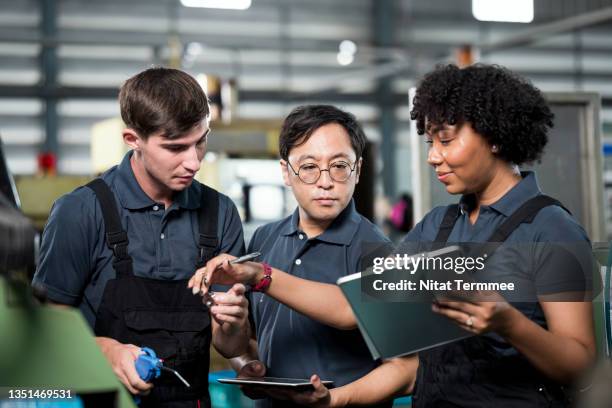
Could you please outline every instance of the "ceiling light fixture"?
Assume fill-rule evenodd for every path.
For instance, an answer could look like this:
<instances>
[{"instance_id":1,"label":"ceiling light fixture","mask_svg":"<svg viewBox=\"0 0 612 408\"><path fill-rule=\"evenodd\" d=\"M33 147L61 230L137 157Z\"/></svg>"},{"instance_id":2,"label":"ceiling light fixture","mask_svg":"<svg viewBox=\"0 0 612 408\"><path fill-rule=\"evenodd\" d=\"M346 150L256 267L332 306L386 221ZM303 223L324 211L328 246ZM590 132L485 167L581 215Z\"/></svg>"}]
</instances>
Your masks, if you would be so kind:
<instances>
[{"instance_id":1,"label":"ceiling light fixture","mask_svg":"<svg viewBox=\"0 0 612 408\"><path fill-rule=\"evenodd\" d=\"M181 4L186 7L205 8L223 9L240 10L244 10L249 9L252 3L252 0L181 0Z\"/></svg>"},{"instance_id":2,"label":"ceiling light fixture","mask_svg":"<svg viewBox=\"0 0 612 408\"><path fill-rule=\"evenodd\" d=\"M337 60L340 65L345 66L352 64L354 60L357 49L357 45L353 41L349 40L343 40L339 45L339 51L337 55Z\"/></svg>"},{"instance_id":3,"label":"ceiling light fixture","mask_svg":"<svg viewBox=\"0 0 612 408\"><path fill-rule=\"evenodd\" d=\"M354 56L352 54L344 53L341 52L337 54L337 60L340 65L345 66L352 64L354 60Z\"/></svg>"},{"instance_id":4,"label":"ceiling light fixture","mask_svg":"<svg viewBox=\"0 0 612 408\"><path fill-rule=\"evenodd\" d=\"M534 15L534 4L533 0L472 0L472 13L475 18L480 21L512 22L521 23L529 23L533 21Z\"/></svg>"},{"instance_id":5,"label":"ceiling light fixture","mask_svg":"<svg viewBox=\"0 0 612 408\"><path fill-rule=\"evenodd\" d=\"M339 51L344 53L351 54L355 54L357 50L357 46L353 41L349 40L343 40L339 45Z\"/></svg>"}]
</instances>

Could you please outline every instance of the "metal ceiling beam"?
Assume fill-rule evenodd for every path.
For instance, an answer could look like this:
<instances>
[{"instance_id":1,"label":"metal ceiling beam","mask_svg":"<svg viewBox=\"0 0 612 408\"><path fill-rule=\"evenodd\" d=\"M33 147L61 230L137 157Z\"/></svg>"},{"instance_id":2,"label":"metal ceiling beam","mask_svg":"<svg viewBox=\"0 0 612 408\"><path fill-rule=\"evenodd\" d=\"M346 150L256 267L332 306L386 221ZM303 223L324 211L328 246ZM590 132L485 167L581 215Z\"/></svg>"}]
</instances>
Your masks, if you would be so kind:
<instances>
[{"instance_id":1,"label":"metal ceiling beam","mask_svg":"<svg viewBox=\"0 0 612 408\"><path fill-rule=\"evenodd\" d=\"M357 80L361 82L366 81L383 79L403 73L412 73L413 61L396 61L394 62L388 62L362 69L358 69L348 70L344 73L323 78L319 81L319 85L311 89L309 93L318 94L328 92L340 89Z\"/></svg>"},{"instance_id":2,"label":"metal ceiling beam","mask_svg":"<svg viewBox=\"0 0 612 408\"><path fill-rule=\"evenodd\" d=\"M148 33L129 31L87 30L60 29L55 37L47 38L27 27L16 27L6 28L0 27L0 42L36 44L53 46L68 45L162 47L168 45L168 36L164 33ZM180 37L184 43L195 42L203 42L207 47L234 50L279 50L282 45L280 39L275 37L221 36L209 36L181 33ZM297 51L337 51L338 41L334 40L295 38L291 38L292 50ZM424 50L431 54L438 54L447 51L449 47L466 44L464 40L459 40L454 44L448 41L416 40L412 38L407 46L413 49ZM503 41L480 44L481 50L488 52L509 48L521 45L517 41L523 42L527 41L526 45L533 43L533 39L529 40L531 30L540 30L541 26L516 35L511 35L509 39ZM397 59L408 58L408 52L405 48L396 46L388 47L371 47L366 44L360 44L360 51L366 51L371 54L392 54ZM538 46L527 49L535 52L540 51L549 51L570 52L574 49L570 43L567 47L551 46ZM604 54L611 52L610 48L591 46L584 44L584 53L592 52ZM608 13L598 16L605 20L610 20ZM505 44L511 40L516 44Z\"/></svg>"},{"instance_id":3,"label":"metal ceiling beam","mask_svg":"<svg viewBox=\"0 0 612 408\"><path fill-rule=\"evenodd\" d=\"M588 27L603 23L612 19L612 7L608 7L597 11L590 12L569 18L527 29L523 33L509 37L508 39L478 45L482 52L490 52L508 48L522 46L530 44L536 41L550 36ZM368 79L389 77L394 76L406 71L411 65L410 61L401 61L382 64L360 71L351 73L352 79ZM320 88L314 91L337 89L341 86L343 78L332 78L333 80L323 82ZM445 60L448 54L443 55L439 55L437 61Z\"/></svg>"},{"instance_id":4,"label":"metal ceiling beam","mask_svg":"<svg viewBox=\"0 0 612 408\"><path fill-rule=\"evenodd\" d=\"M120 89L113 87L72 87L62 86L50 89L44 89L40 86L14 85L0 85L0 98L43 98L51 96L60 99L117 99ZM356 104L371 104L376 102L376 95L372 93L346 93L328 92L317 95L299 92L279 91L239 91L239 98L240 102L261 102L280 101L286 99L290 102L300 103L307 102L322 102ZM407 104L407 93L399 92L393 92L392 101L395 107ZM602 107L612 107L612 97L602 97Z\"/></svg>"},{"instance_id":5,"label":"metal ceiling beam","mask_svg":"<svg viewBox=\"0 0 612 408\"><path fill-rule=\"evenodd\" d=\"M80 87L58 86L47 86L37 85L33 86L27 85L0 85L0 98L38 98L47 99L51 98L60 99L113 99L117 98L119 92L119 88L109 87Z\"/></svg>"},{"instance_id":6,"label":"metal ceiling beam","mask_svg":"<svg viewBox=\"0 0 612 408\"><path fill-rule=\"evenodd\" d=\"M74 30L60 29L56 36L52 38L47 38L30 28L0 28L0 42L15 43L39 44L52 46L69 45L106 46L142 46L146 47L167 46L169 36L165 33L152 33L129 31L83 30ZM255 49L270 50L280 50L282 41L277 37L221 36L210 36L194 34L179 33L182 43L199 42L211 48L221 48L235 50L251 50ZM291 38L292 50L301 51L322 51L337 50L338 40Z\"/></svg>"},{"instance_id":7,"label":"metal ceiling beam","mask_svg":"<svg viewBox=\"0 0 612 408\"><path fill-rule=\"evenodd\" d=\"M395 108L391 81L385 80L386 74L395 65L383 67L388 64L403 64L407 69L410 65L407 61L391 62L387 59L381 59L378 63L381 68L374 71L364 72L364 77L368 79L377 78L376 92L376 101L379 108L379 124L381 135L382 176L384 193L387 197L395 198L397 191L396 181L397 175L395 134L396 136L396 125ZM374 40L375 46L389 47L394 45L395 23L395 11L396 5L394 0L372 0L373 12Z\"/></svg>"},{"instance_id":8,"label":"metal ceiling beam","mask_svg":"<svg viewBox=\"0 0 612 408\"><path fill-rule=\"evenodd\" d=\"M0 85L0 98L45 98L52 97L60 99L114 99L118 97L119 89L115 87L78 87L60 86L52 88L45 88L41 86L17 85ZM375 95L371 93L356 93L344 94L332 92L326 92L315 95L303 92L275 91L239 91L239 101L244 102L256 102L285 101L299 103L309 101L324 101L340 103L355 103L370 104L375 102ZM392 97L395 104L406 103L406 94L397 93Z\"/></svg>"},{"instance_id":9,"label":"metal ceiling beam","mask_svg":"<svg viewBox=\"0 0 612 408\"><path fill-rule=\"evenodd\" d=\"M507 37L503 39L480 44L479 48L483 53L527 45L532 43L552 36L585 28L601 24L612 20L612 7L608 7L560 20L528 28L518 34Z\"/></svg>"},{"instance_id":10,"label":"metal ceiling beam","mask_svg":"<svg viewBox=\"0 0 612 408\"><path fill-rule=\"evenodd\" d=\"M43 124L45 131L45 140L42 147L42 152L49 153L57 155L59 150L58 139L58 128L59 130L57 103L57 98L53 96L48 96L44 98L43 113ZM40 51L41 81L41 86L43 90L53 89L57 86L58 68L57 47L54 45L44 45ZM55 0L40 0L41 14L41 27L42 35L47 38L54 38L57 33L57 10Z\"/></svg>"}]
</instances>

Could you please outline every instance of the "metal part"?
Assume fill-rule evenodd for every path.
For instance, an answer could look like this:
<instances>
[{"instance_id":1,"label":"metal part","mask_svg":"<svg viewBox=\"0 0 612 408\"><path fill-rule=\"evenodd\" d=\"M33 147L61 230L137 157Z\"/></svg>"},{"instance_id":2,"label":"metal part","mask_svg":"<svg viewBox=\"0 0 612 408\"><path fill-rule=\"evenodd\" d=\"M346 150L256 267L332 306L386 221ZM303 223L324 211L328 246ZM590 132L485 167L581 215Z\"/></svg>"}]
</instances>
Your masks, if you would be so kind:
<instances>
[{"instance_id":1,"label":"metal part","mask_svg":"<svg viewBox=\"0 0 612 408\"><path fill-rule=\"evenodd\" d=\"M253 252L234 259L228 262L231 264L238 264L253 260L260 256L262 254L259 252ZM208 291L202 295L204 304L209 308L214 304L214 299L215 293L212 291ZM208 281L207 283L204 277L202 284L208 287ZM201 290L196 293L201 293Z\"/></svg>"},{"instance_id":2,"label":"metal part","mask_svg":"<svg viewBox=\"0 0 612 408\"><path fill-rule=\"evenodd\" d=\"M253 260L260 256L262 254L259 252L253 252L234 259L228 262L231 264L238 264Z\"/></svg>"},{"instance_id":3,"label":"metal part","mask_svg":"<svg viewBox=\"0 0 612 408\"><path fill-rule=\"evenodd\" d=\"M178 379L184 383L186 387L190 387L190 385L177 371L164 366L161 366L160 368L165 371L171 372L172 373L176 375Z\"/></svg>"}]
</instances>

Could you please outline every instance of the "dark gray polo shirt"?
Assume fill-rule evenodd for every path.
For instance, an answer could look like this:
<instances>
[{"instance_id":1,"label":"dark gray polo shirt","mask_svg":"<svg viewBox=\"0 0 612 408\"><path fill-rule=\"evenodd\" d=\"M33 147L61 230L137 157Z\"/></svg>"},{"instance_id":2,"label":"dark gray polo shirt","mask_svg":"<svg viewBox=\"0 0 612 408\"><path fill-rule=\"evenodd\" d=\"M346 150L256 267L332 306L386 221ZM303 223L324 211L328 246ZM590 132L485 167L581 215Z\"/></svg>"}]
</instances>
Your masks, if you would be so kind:
<instances>
[{"instance_id":1,"label":"dark gray polo shirt","mask_svg":"<svg viewBox=\"0 0 612 408\"><path fill-rule=\"evenodd\" d=\"M541 306L535 299L538 294L556 293L575 290L579 283L581 290L591 285L592 258L589 239L583 227L565 210L557 206L549 206L540 210L531 223L521 223L494 254L490 261L500 257L499 266L488 270L500 270L513 281L523 282L528 280L533 284L534 301L512 303L516 308L536 323L546 328L546 322ZM473 196L463 196L460 202L461 212L447 241L450 243L485 242L502 223L525 202L531 198L542 194L534 172L523 172L521 181L494 204L481 206L478 218L473 226L469 219L469 211L473 203ZM445 205L433 209L407 234L402 243L402 249L410 248L414 253L419 252L435 239L447 208ZM494 341L494 348L503 355L517 355L517 351L496 334L490 332L486 336ZM574 270L558 264L569 259L561 259L559 250L563 244L571 248L570 262L576 262ZM549 249L544 245L539 243L550 243Z\"/></svg>"},{"instance_id":2,"label":"dark gray polo shirt","mask_svg":"<svg viewBox=\"0 0 612 408\"><path fill-rule=\"evenodd\" d=\"M32 282L45 286L50 301L79 307L89 324L94 327L95 317L107 281L115 277L115 272L112 266L112 253L105 243L104 225L100 206L92 190L86 187L80 187L74 191L58 199L54 204L42 237L39 266ZM176 195L171 206L167 209L147 196L137 182L130 164L130 151L118 166L113 167L101 176L115 194L122 224L129 237L128 253L133 259L133 270L136 276L170 280L186 279L193 275L198 256L198 213L201 203L201 184L194 180L190 186ZM244 253L244 245L242 227L235 205L227 196L220 193L218 219L218 236L221 253L226 252L237 256Z\"/></svg>"},{"instance_id":3,"label":"dark gray polo shirt","mask_svg":"<svg viewBox=\"0 0 612 408\"><path fill-rule=\"evenodd\" d=\"M264 294L251 293L251 311L256 330L260 358L267 366L267 375L277 377L308 378L315 373L325 380L333 380L336 386L341 386L362 377L377 366L358 330L342 331L322 324L295 311ZM249 251L260 251L264 262L295 276L313 281L335 284L338 278L361 271L360 260L364 243L390 243L375 225L356 212L353 200L347 207L322 235L310 239L298 228L299 216L298 209L289 217L277 222L265 225L257 229L249 245ZM311 302L319 302L314 297ZM259 402L258 406L267 404Z\"/></svg>"},{"instance_id":4,"label":"dark gray polo shirt","mask_svg":"<svg viewBox=\"0 0 612 408\"><path fill-rule=\"evenodd\" d=\"M469 211L471 204L470 196L465 196L461 198L460 206L461 212L449 237L447 242L485 242L501 223L529 199L538 195L542 194L534 172L521 172L523 179L494 204L481 206L477 221L473 226L469 219ZM563 209L557 206L550 206L542 209L531 223L523 223L509 236L506 242L517 242L574 241L589 241L588 237L580 224L569 214ZM447 208L445 205L432 209L405 237L403 242L424 241L431 242L435 240L439 228Z\"/></svg>"}]
</instances>

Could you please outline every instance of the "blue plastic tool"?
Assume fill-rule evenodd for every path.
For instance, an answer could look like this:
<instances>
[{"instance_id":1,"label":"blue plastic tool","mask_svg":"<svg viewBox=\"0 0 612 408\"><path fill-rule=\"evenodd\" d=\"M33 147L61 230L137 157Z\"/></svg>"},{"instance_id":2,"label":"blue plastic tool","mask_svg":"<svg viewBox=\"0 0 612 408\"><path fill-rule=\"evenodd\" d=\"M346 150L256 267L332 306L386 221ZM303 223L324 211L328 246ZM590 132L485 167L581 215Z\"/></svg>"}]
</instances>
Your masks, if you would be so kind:
<instances>
[{"instance_id":1,"label":"blue plastic tool","mask_svg":"<svg viewBox=\"0 0 612 408\"><path fill-rule=\"evenodd\" d=\"M158 359L155 352L150 348L144 347L140 350L143 352L139 356L135 363L135 367L141 379L146 382L149 382L154 379L159 377L161 374L161 368L163 364L162 360Z\"/></svg>"},{"instance_id":2,"label":"blue plastic tool","mask_svg":"<svg viewBox=\"0 0 612 408\"><path fill-rule=\"evenodd\" d=\"M135 363L136 370L143 381L148 382L159 377L161 374L161 370L170 372L177 376L188 388L190 385L177 371L163 366L163 360L157 358L156 353L150 348L146 347L142 347L141 350L142 351Z\"/></svg>"},{"instance_id":3,"label":"blue plastic tool","mask_svg":"<svg viewBox=\"0 0 612 408\"><path fill-rule=\"evenodd\" d=\"M136 370L142 380L148 382L161 376L161 370L169 371L176 375L185 385L186 387L190 387L190 385L177 371L163 366L163 360L157 358L156 353L151 348L143 347L141 349L142 354L140 354L135 363ZM141 401L140 397L134 396L134 402L138 405L140 405Z\"/></svg>"}]
</instances>

